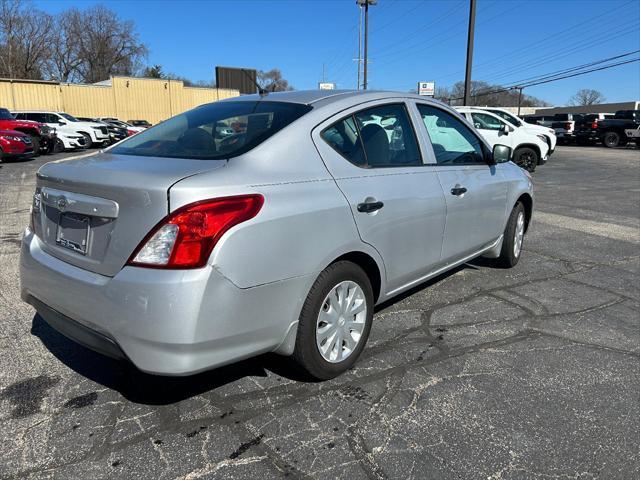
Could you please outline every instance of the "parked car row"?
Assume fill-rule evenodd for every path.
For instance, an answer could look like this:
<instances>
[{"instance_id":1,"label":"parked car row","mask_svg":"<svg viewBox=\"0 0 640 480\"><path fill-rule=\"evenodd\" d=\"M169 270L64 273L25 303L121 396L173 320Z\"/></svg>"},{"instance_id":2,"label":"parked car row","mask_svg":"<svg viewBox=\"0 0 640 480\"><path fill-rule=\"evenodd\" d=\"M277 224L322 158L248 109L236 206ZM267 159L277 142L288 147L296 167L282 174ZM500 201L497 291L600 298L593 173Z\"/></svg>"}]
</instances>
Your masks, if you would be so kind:
<instances>
[{"instance_id":1,"label":"parked car row","mask_svg":"<svg viewBox=\"0 0 640 480\"><path fill-rule=\"evenodd\" d=\"M550 115L530 115L523 117L526 122L554 129L558 140L567 143L575 143L579 145L589 145L600 143L607 147L612 148L625 145L630 142L639 143L637 131L640 126L640 110L622 110L612 113L570 114L570 113Z\"/></svg>"},{"instance_id":2,"label":"parked car row","mask_svg":"<svg viewBox=\"0 0 640 480\"><path fill-rule=\"evenodd\" d=\"M136 134L151 126L146 120L137 120L133 121L136 125L113 118L98 118L76 117L64 112L46 111L34 111L28 110L11 112L5 108L0 108L0 159L14 159L27 158L40 154L56 153L62 151L81 150L92 147L102 147L111 145L123 139Z\"/></svg>"},{"instance_id":3,"label":"parked car row","mask_svg":"<svg viewBox=\"0 0 640 480\"><path fill-rule=\"evenodd\" d=\"M557 141L555 131L550 128L526 123L522 119L506 110L495 107L456 107L459 113L469 121L492 146L499 144L509 146L513 152L513 162L530 172L546 162L555 149Z\"/></svg>"}]
</instances>

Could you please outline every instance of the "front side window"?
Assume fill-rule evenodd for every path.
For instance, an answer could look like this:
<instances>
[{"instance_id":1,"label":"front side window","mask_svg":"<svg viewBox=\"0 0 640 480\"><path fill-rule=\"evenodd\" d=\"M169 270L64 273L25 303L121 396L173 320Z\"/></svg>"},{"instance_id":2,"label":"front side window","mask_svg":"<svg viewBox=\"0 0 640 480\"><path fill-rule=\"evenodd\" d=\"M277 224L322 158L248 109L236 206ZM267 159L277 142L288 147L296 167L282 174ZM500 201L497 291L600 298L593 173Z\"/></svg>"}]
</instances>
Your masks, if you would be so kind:
<instances>
[{"instance_id":1,"label":"front side window","mask_svg":"<svg viewBox=\"0 0 640 480\"><path fill-rule=\"evenodd\" d=\"M437 108L426 105L418 105L418 109L422 118L430 138L438 165L470 165L485 164L483 150L481 142L475 134L461 121L449 113Z\"/></svg>"},{"instance_id":2,"label":"front side window","mask_svg":"<svg viewBox=\"0 0 640 480\"><path fill-rule=\"evenodd\" d=\"M492 130L499 131L505 123L493 116L487 114L476 112L472 112L471 115L473 125L477 129L488 130Z\"/></svg>"},{"instance_id":3,"label":"front side window","mask_svg":"<svg viewBox=\"0 0 640 480\"><path fill-rule=\"evenodd\" d=\"M371 168L379 168L409 166L419 166L423 164L419 151L416 137L404 105L398 104L391 104L371 108L358 112L340 121L325 129L321 135L324 140L350 162L359 166Z\"/></svg>"},{"instance_id":4,"label":"front side window","mask_svg":"<svg viewBox=\"0 0 640 480\"><path fill-rule=\"evenodd\" d=\"M9 110L2 108L0 108L0 120L14 120L14 118L9 111Z\"/></svg>"},{"instance_id":5,"label":"front side window","mask_svg":"<svg viewBox=\"0 0 640 480\"><path fill-rule=\"evenodd\" d=\"M117 154L206 160L225 159L240 155L252 149L309 111L313 108L307 105L286 102L252 101L237 101L235 102L221 102L205 105L176 116L144 131L118 144L111 152Z\"/></svg>"}]
</instances>

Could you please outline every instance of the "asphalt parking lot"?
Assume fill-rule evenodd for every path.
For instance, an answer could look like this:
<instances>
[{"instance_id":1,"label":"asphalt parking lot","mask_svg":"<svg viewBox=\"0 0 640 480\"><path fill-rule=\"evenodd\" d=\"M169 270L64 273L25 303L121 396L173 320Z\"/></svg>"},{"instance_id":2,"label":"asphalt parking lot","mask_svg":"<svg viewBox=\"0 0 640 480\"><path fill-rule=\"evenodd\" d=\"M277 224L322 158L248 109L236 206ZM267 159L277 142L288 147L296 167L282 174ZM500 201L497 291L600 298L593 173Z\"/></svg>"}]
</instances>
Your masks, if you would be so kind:
<instances>
[{"instance_id":1,"label":"asphalt parking lot","mask_svg":"<svg viewBox=\"0 0 640 480\"><path fill-rule=\"evenodd\" d=\"M47 326L19 297L18 261L21 230L26 226L37 167L64 154L0 166L0 477L61 478L366 478L371 479L640 478L640 151L629 148L613 150L597 147L559 147L547 165L535 172L536 210L520 264L510 271L493 268L480 259L426 284L378 309L367 348L354 369L331 382L309 383L298 380L285 358L269 355L189 378L160 378L148 376L73 344Z\"/></svg>"}]
</instances>

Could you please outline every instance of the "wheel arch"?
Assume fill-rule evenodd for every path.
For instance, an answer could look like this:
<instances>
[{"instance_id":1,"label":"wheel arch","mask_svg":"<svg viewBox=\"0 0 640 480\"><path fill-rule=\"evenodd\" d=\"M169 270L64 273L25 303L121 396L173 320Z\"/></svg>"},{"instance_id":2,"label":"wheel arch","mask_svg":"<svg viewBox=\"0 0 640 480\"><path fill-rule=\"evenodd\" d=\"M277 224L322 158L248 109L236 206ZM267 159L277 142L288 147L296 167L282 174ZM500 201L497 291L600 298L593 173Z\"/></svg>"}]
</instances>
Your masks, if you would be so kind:
<instances>
[{"instance_id":1,"label":"wheel arch","mask_svg":"<svg viewBox=\"0 0 640 480\"><path fill-rule=\"evenodd\" d=\"M380 297L382 288L382 273L380 267L374 258L365 252L359 251L351 251L340 256L333 260L330 265L339 261L349 261L357 265L365 271L371 283L374 295L374 303L377 302Z\"/></svg>"},{"instance_id":2,"label":"wheel arch","mask_svg":"<svg viewBox=\"0 0 640 480\"><path fill-rule=\"evenodd\" d=\"M527 231L533 214L533 199L530 194L525 192L520 195L515 203L522 203L524 207L525 211L525 232Z\"/></svg>"},{"instance_id":3,"label":"wheel arch","mask_svg":"<svg viewBox=\"0 0 640 480\"><path fill-rule=\"evenodd\" d=\"M534 150L538 156L538 162L540 161L541 157L541 151L539 146L535 144L531 143L522 143L524 144L519 144L514 150L514 156L520 149L525 148L530 148Z\"/></svg>"}]
</instances>

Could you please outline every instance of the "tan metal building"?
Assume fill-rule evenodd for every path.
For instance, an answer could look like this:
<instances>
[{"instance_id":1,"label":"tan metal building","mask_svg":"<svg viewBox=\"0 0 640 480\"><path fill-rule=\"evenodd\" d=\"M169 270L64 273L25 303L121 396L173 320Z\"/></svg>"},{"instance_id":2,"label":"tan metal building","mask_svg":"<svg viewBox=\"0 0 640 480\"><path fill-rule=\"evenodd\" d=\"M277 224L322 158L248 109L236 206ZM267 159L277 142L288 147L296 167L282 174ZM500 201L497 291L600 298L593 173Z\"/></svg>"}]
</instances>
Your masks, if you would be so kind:
<instances>
[{"instance_id":1,"label":"tan metal building","mask_svg":"<svg viewBox=\"0 0 640 480\"><path fill-rule=\"evenodd\" d=\"M13 111L27 109L61 111L83 117L113 117L123 120L146 120L154 124L199 105L240 95L237 90L210 88L185 87L181 80L147 79L128 77L111 77L111 79L96 85L86 85L41 81L0 79L0 106Z\"/></svg>"}]
</instances>

